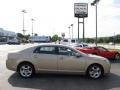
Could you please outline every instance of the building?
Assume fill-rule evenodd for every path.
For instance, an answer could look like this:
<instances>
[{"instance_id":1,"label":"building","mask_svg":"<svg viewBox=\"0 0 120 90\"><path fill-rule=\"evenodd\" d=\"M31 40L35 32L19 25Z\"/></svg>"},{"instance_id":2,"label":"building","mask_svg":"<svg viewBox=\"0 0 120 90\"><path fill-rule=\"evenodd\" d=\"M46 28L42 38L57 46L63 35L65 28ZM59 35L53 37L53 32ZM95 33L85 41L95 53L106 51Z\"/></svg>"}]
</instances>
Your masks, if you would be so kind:
<instances>
[{"instance_id":1,"label":"building","mask_svg":"<svg viewBox=\"0 0 120 90\"><path fill-rule=\"evenodd\" d=\"M30 39L31 43L32 42L45 43L50 42L51 38L50 40L50 36L32 36Z\"/></svg>"},{"instance_id":2,"label":"building","mask_svg":"<svg viewBox=\"0 0 120 90\"><path fill-rule=\"evenodd\" d=\"M12 40L15 40L17 36L15 32L5 30L2 28L0 28L0 44L3 44L8 42Z\"/></svg>"}]
</instances>

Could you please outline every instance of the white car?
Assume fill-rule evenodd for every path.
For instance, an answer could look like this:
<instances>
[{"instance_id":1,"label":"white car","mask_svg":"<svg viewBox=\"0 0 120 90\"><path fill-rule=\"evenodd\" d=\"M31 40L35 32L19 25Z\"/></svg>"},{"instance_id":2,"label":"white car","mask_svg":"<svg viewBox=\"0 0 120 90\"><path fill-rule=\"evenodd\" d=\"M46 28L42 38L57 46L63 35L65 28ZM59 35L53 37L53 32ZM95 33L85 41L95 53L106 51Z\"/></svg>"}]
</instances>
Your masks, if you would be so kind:
<instances>
[{"instance_id":1,"label":"white car","mask_svg":"<svg viewBox=\"0 0 120 90\"><path fill-rule=\"evenodd\" d=\"M78 40L76 39L64 39L60 41L60 44L69 45L70 44L74 44L78 42Z\"/></svg>"},{"instance_id":2,"label":"white car","mask_svg":"<svg viewBox=\"0 0 120 90\"><path fill-rule=\"evenodd\" d=\"M88 47L88 44L84 43L75 43L73 44L69 44L69 46L74 47L82 48L87 47Z\"/></svg>"},{"instance_id":3,"label":"white car","mask_svg":"<svg viewBox=\"0 0 120 90\"><path fill-rule=\"evenodd\" d=\"M105 58L98 56L92 55L88 55L84 54L73 48L68 46L57 44L42 44L36 46L30 47L20 51L12 53L9 53L7 58L6 65L9 70L17 71L20 75L21 76L25 78L31 77L34 73L56 73L73 74L82 74L87 75L92 78L95 79L99 78L104 75L108 74L110 71L110 66L111 66L109 61Z\"/></svg>"}]
</instances>

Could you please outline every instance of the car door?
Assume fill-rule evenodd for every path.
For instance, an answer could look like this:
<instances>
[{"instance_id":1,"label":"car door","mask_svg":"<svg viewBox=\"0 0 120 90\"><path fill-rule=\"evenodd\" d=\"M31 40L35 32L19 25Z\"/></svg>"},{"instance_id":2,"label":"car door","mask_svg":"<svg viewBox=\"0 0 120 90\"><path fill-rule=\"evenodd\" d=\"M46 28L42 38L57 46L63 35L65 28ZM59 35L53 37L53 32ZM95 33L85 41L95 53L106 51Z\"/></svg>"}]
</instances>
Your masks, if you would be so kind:
<instances>
[{"instance_id":1,"label":"car door","mask_svg":"<svg viewBox=\"0 0 120 90\"><path fill-rule=\"evenodd\" d=\"M38 70L42 70L45 71L43 70L52 71L57 70L57 60L56 47L54 46L39 46L41 47L37 47L34 51L33 54L34 52L33 57L34 57L33 60L34 58L33 62L34 61L36 65L34 66L36 66Z\"/></svg>"},{"instance_id":2,"label":"car door","mask_svg":"<svg viewBox=\"0 0 120 90\"><path fill-rule=\"evenodd\" d=\"M58 55L58 71L69 72L83 72L84 70L85 64L85 60L83 56L82 56L77 52L69 48L65 47L58 47L59 54ZM77 57L76 54L79 54Z\"/></svg>"}]
</instances>

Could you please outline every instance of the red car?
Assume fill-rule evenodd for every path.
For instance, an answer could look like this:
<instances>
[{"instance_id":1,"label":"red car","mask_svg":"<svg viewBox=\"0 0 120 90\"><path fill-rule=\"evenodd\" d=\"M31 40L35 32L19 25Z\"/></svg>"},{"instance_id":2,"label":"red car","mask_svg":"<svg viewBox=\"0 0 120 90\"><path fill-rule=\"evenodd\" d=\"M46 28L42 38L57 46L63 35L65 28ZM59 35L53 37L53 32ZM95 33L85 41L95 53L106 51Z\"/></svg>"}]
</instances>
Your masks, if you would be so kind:
<instances>
[{"instance_id":1,"label":"red car","mask_svg":"<svg viewBox=\"0 0 120 90\"><path fill-rule=\"evenodd\" d=\"M116 60L120 59L120 55L119 52L115 51L111 51L103 47L99 46L95 47L91 47L85 48L77 48L76 46L76 49L84 53L89 54L93 54L104 57L109 59L113 59Z\"/></svg>"}]
</instances>

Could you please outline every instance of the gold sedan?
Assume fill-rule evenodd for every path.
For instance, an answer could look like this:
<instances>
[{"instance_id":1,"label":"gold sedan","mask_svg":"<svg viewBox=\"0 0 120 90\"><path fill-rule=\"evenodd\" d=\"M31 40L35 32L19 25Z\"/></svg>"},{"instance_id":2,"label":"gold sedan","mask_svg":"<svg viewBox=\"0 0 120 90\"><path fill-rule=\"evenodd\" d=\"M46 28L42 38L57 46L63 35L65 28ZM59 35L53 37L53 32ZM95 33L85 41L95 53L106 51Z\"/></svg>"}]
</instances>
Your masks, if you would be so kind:
<instances>
[{"instance_id":1,"label":"gold sedan","mask_svg":"<svg viewBox=\"0 0 120 90\"><path fill-rule=\"evenodd\" d=\"M87 75L91 78L95 79L99 78L104 75L109 73L110 71L110 66L111 66L109 61L105 58L98 56L92 55L88 55L76 50L76 49L73 48L68 46L57 44L41 44L41 45L30 47L20 51L12 53L9 53L8 56L6 63L7 68L10 70L17 71L20 75L21 76L25 78L31 77L34 73L55 73L72 74L83 74Z\"/></svg>"}]
</instances>

